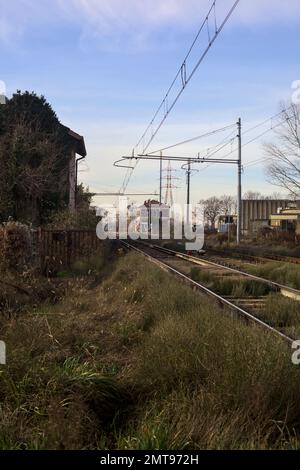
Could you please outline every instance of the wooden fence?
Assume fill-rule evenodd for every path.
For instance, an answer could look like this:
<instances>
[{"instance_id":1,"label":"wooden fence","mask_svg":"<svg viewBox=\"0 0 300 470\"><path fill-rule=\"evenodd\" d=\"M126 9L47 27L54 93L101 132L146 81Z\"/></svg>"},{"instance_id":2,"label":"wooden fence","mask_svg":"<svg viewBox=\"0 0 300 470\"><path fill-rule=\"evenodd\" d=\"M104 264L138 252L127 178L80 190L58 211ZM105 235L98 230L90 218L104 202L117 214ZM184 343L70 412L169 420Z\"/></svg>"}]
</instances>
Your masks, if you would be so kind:
<instances>
[{"instance_id":1,"label":"wooden fence","mask_svg":"<svg viewBox=\"0 0 300 470\"><path fill-rule=\"evenodd\" d=\"M103 252L103 241L99 240L95 231L81 230L69 230L65 231L49 230L38 230L38 236L39 256L42 269L57 269L60 267L70 267L76 260L85 258L85 259L95 254Z\"/></svg>"}]
</instances>

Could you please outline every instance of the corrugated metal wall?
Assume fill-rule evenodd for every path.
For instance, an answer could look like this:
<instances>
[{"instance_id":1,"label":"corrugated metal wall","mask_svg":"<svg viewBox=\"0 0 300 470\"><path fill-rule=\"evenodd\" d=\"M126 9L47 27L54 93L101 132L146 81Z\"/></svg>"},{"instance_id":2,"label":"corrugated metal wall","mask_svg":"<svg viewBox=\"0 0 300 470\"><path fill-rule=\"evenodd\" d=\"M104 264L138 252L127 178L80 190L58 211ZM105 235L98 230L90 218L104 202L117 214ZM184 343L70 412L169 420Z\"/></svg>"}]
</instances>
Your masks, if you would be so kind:
<instances>
[{"instance_id":1,"label":"corrugated metal wall","mask_svg":"<svg viewBox=\"0 0 300 470\"><path fill-rule=\"evenodd\" d=\"M242 225L241 223L242 232L248 232L251 228L251 223L256 220L265 220L269 219L271 214L276 214L279 208L287 208L292 201L288 200L243 200L242 203Z\"/></svg>"}]
</instances>

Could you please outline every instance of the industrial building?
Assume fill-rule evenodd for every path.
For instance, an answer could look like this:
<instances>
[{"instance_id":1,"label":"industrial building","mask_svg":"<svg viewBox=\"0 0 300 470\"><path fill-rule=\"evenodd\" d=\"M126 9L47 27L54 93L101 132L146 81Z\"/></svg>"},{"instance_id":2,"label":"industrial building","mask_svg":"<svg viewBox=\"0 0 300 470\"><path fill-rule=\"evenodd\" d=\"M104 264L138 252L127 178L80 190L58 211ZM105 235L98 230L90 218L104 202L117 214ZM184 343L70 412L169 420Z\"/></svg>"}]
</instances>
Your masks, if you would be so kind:
<instances>
[{"instance_id":1,"label":"industrial building","mask_svg":"<svg viewBox=\"0 0 300 470\"><path fill-rule=\"evenodd\" d=\"M284 231L300 231L300 201L298 202L285 199L276 200L260 199L255 200L242 200L241 223L242 234L245 235L256 232L265 227L270 227L274 229L278 229ZM227 215L221 214L218 219L218 232L223 233L227 233L230 226L237 226L237 214Z\"/></svg>"},{"instance_id":2,"label":"industrial building","mask_svg":"<svg viewBox=\"0 0 300 470\"><path fill-rule=\"evenodd\" d=\"M243 200L242 203L241 219L242 217L241 225L241 229L243 234L254 232L265 226L270 226L271 215L278 214L281 210L288 209L291 204L296 204L292 201L287 199L270 200L266 199L259 199L255 200Z\"/></svg>"},{"instance_id":3,"label":"industrial building","mask_svg":"<svg viewBox=\"0 0 300 470\"><path fill-rule=\"evenodd\" d=\"M270 226L274 229L283 231L288 232L293 232L297 235L300 235L300 204L298 203L292 207L286 209L282 209L276 214L272 214L270 217Z\"/></svg>"}]
</instances>

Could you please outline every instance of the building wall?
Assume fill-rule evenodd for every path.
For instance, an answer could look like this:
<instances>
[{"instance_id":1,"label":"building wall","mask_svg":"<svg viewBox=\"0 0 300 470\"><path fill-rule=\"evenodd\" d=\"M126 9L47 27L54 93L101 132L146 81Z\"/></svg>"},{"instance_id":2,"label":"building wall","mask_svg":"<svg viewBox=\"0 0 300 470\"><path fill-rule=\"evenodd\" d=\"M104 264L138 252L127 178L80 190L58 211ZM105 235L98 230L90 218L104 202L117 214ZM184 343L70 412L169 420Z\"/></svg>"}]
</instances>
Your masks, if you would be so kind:
<instances>
[{"instance_id":1,"label":"building wall","mask_svg":"<svg viewBox=\"0 0 300 470\"><path fill-rule=\"evenodd\" d=\"M71 212L75 212L76 208L76 155L75 151L72 151L69 163L69 209Z\"/></svg>"},{"instance_id":2,"label":"building wall","mask_svg":"<svg viewBox=\"0 0 300 470\"><path fill-rule=\"evenodd\" d=\"M276 214L279 208L287 208L292 201L288 200L242 200L242 222L241 224L242 232L248 232L251 228L252 222L259 220L268 220L271 214Z\"/></svg>"}]
</instances>

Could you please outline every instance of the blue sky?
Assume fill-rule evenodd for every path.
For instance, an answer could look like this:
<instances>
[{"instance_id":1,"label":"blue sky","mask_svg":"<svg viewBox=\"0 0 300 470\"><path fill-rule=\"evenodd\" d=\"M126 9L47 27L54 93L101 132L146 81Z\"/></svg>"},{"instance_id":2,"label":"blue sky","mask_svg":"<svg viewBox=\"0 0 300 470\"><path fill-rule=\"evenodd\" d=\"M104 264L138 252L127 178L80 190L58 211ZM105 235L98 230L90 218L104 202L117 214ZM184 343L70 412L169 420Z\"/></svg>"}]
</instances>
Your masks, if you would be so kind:
<instances>
[{"instance_id":1,"label":"blue sky","mask_svg":"<svg viewBox=\"0 0 300 470\"><path fill-rule=\"evenodd\" d=\"M6 83L8 96L17 89L34 91L45 95L57 113L61 121L85 137L88 154L87 162L81 166L80 179L94 191L114 191L120 188L125 171L113 168L112 163L122 155L129 154L151 118L182 61L212 1L206 0L33 0L0 0L0 44L1 60L0 79ZM300 47L300 0L281 1L277 0L241 0L232 18L212 48L153 144L153 148L159 148L235 122L240 115L245 129L278 112L280 100L291 98L291 82L300 79L299 51ZM224 193L234 194L236 190L236 176L234 168L222 166L211 167L193 177L192 197L195 202L201 198ZM158 163L140 163L127 190L152 192L158 189ZM264 164L245 168L243 179L244 191L255 190L270 193L278 189L266 183ZM176 150L175 154L194 154L216 144L218 140L209 138ZM243 157L245 164L263 156L262 140L245 148ZM185 178L183 172L178 171L180 189L176 190L176 198L183 201L185 192ZM218 14L220 19L233 0L219 0ZM274 140L274 133L265 135L263 141Z\"/></svg>"}]
</instances>

